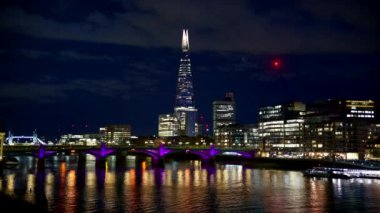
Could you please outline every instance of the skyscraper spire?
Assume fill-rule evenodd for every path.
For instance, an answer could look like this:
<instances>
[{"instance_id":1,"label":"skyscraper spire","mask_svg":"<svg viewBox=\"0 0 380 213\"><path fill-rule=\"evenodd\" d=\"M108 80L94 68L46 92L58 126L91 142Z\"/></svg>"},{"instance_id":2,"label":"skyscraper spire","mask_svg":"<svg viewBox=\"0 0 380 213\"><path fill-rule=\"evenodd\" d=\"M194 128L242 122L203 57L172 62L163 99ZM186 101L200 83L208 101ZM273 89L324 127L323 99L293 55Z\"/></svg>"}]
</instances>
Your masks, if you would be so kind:
<instances>
[{"instance_id":1,"label":"skyscraper spire","mask_svg":"<svg viewBox=\"0 0 380 213\"><path fill-rule=\"evenodd\" d=\"M188 52L190 48L189 46L189 42L188 31L187 29L183 29L182 44L182 51L184 52Z\"/></svg>"},{"instance_id":2,"label":"skyscraper spire","mask_svg":"<svg viewBox=\"0 0 380 213\"><path fill-rule=\"evenodd\" d=\"M182 55L180 60L177 84L176 95L176 99L173 114L161 114L159 117L159 136L167 137L168 136L188 136L192 137L198 135L198 124L197 115L198 111L195 107L193 86L192 77L191 66L191 62L189 54L189 35L187 29L183 29L182 42Z\"/></svg>"},{"instance_id":3,"label":"skyscraper spire","mask_svg":"<svg viewBox=\"0 0 380 213\"><path fill-rule=\"evenodd\" d=\"M184 54L182 56L180 62L179 73L178 78L177 85L176 108L180 108L184 107L186 108L190 107L194 108L194 100L192 76L191 69L191 65L190 58L188 53L189 49L189 43L188 30L184 28L183 32L182 43L182 50Z\"/></svg>"},{"instance_id":4,"label":"skyscraper spire","mask_svg":"<svg viewBox=\"0 0 380 213\"><path fill-rule=\"evenodd\" d=\"M184 28L183 32L182 43L182 48L183 54L180 60L180 63L178 76L177 87L176 102L174 110L177 117L179 121L180 125L179 124L180 135L196 136L198 132L197 125L197 109L195 108L193 87L191 67L191 63L190 58L188 53L189 49L189 39L188 30Z\"/></svg>"}]
</instances>

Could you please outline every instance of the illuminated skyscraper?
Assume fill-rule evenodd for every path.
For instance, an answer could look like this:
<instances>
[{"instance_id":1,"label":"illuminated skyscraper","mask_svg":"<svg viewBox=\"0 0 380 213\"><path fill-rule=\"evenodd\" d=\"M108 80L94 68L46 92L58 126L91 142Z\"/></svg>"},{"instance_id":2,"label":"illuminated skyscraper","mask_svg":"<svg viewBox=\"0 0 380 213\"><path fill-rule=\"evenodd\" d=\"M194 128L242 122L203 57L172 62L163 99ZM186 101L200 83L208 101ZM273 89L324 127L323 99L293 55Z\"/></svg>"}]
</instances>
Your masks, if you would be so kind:
<instances>
[{"instance_id":1,"label":"illuminated skyscraper","mask_svg":"<svg viewBox=\"0 0 380 213\"><path fill-rule=\"evenodd\" d=\"M218 128L231 125L236 124L236 113L234 95L233 93L229 92L230 93L226 93L224 101L214 101L213 104L213 119L214 137L215 135L215 130Z\"/></svg>"},{"instance_id":2,"label":"illuminated skyscraper","mask_svg":"<svg viewBox=\"0 0 380 213\"><path fill-rule=\"evenodd\" d=\"M197 117L197 110L194 103L194 95L192 78L191 67L191 63L189 55L189 39L188 30L184 28L183 32L182 43L182 52L183 54L180 60L180 64L177 85L176 101L174 111L174 113L177 117L179 121L179 129L180 135L192 136L196 136L198 132Z\"/></svg>"}]
</instances>

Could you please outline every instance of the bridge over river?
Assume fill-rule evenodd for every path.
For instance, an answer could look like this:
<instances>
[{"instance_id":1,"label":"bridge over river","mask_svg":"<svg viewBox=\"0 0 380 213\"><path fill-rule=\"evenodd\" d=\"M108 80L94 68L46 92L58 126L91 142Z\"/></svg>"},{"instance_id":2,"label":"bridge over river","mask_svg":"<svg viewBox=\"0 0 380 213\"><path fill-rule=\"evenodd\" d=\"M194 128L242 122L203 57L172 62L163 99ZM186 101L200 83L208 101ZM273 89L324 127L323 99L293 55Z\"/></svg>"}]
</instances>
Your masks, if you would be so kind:
<instances>
[{"instance_id":1,"label":"bridge over river","mask_svg":"<svg viewBox=\"0 0 380 213\"><path fill-rule=\"evenodd\" d=\"M79 155L79 158L83 158L87 153L96 157L97 165L104 166L107 157L113 155L120 159L125 159L127 155L143 155L151 158L153 166L164 166L164 160L168 158L175 159L182 159L188 156L196 156L205 164L212 164L216 159L229 160L258 168L264 168L302 170L318 166L349 168L376 169L380 169L379 163L369 162L364 163L357 161L335 161L319 159L296 159L257 157L256 155L258 150L243 148L238 149L234 148L221 148L212 146L208 147L177 147L179 146L166 147L162 144L156 147L150 146L143 147L135 146L107 145L103 143L97 146L79 146L75 145L71 146L63 145L8 145L4 146L4 152L7 156L24 154L31 155L38 158L39 167L44 167L44 162L46 158L56 155L75 153Z\"/></svg>"},{"instance_id":2,"label":"bridge over river","mask_svg":"<svg viewBox=\"0 0 380 213\"><path fill-rule=\"evenodd\" d=\"M4 146L4 154L31 154L42 161L46 158L61 153L70 154L68 153L90 154L96 157L97 161L103 162L109 155L115 155L119 157L130 155L143 155L151 157L154 164L158 165L163 164L164 159L170 156L181 156L190 155L197 156L204 162L208 162L213 161L216 156L233 156L244 159L251 159L255 157L255 150L249 149L234 149L216 148L212 145L209 147L165 147L162 143L157 147L151 147L153 146L146 147L111 145L112 146L102 143L98 146L77 146L55 145L45 145L36 146L30 145L10 145Z\"/></svg>"}]
</instances>

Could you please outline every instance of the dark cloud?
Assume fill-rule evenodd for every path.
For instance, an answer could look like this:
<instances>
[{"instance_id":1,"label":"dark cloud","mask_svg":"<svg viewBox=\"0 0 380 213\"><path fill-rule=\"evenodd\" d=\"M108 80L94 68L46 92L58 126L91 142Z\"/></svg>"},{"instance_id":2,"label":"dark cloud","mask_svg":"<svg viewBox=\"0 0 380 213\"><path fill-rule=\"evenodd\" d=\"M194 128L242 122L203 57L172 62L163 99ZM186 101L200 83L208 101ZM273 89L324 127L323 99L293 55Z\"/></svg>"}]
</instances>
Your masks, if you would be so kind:
<instances>
[{"instance_id":1,"label":"dark cloud","mask_svg":"<svg viewBox=\"0 0 380 213\"><path fill-rule=\"evenodd\" d=\"M16 52L27 57L36 59L38 58L51 56L51 52L42 50L32 49L18 49L20 50L16 50Z\"/></svg>"},{"instance_id":2,"label":"dark cloud","mask_svg":"<svg viewBox=\"0 0 380 213\"><path fill-rule=\"evenodd\" d=\"M111 62L115 60L116 58L106 55L97 55L84 53L80 53L75 51L69 50L63 50L58 53L60 55L58 56L60 59L77 60L96 60L105 61L109 61Z\"/></svg>"},{"instance_id":3,"label":"dark cloud","mask_svg":"<svg viewBox=\"0 0 380 213\"><path fill-rule=\"evenodd\" d=\"M153 95L159 92L158 85L160 84L159 79L169 74L166 69L161 67L166 66L165 60L150 61L139 57L140 53L134 51L133 55L125 54L110 53L110 50L105 48L99 48L104 51L97 51L85 50L79 51L67 45L61 49L57 48L53 50L37 49L38 47L27 49L20 49L2 50L0 60L4 66L4 74L0 88L0 99L4 100L3 103L17 105L23 102L31 102L34 104L43 104L66 103L79 94L85 94L83 96L126 100L144 98L148 95ZM174 68L171 73L176 73Z\"/></svg>"},{"instance_id":4,"label":"dark cloud","mask_svg":"<svg viewBox=\"0 0 380 213\"><path fill-rule=\"evenodd\" d=\"M190 36L193 40L195 50L217 50L238 51L254 53L304 53L337 52L364 53L379 51L376 47L379 27L378 16L375 10L371 8L371 3L367 1L290 1L286 3L279 1L216 1L179 1L175 0L163 1L156 1L141 0L131 3L113 2L122 9L117 10L112 5L108 11L95 6L80 10L84 4L75 3L74 6L57 6L62 11L57 14L69 13L77 14L72 17L67 14L68 20L61 20L59 15L43 13L40 9L33 7L28 10L21 6L4 8L0 16L0 29L24 34L36 37L106 43L135 45L147 47L177 47L179 42L179 30L184 27L190 27Z\"/></svg>"},{"instance_id":5,"label":"dark cloud","mask_svg":"<svg viewBox=\"0 0 380 213\"><path fill-rule=\"evenodd\" d=\"M20 83L11 83L1 84L0 89L0 98L4 99L30 102L34 104L49 104L59 102L61 103L69 101L70 95L67 93L75 91L77 93L85 92L102 97L115 97L123 99L127 99L131 98L132 94L130 94L131 86L126 85L125 83L118 80L112 79L93 80L83 79L77 79L69 82L59 83L51 83L45 81L50 77L42 77L44 83L40 82ZM8 102L7 104L12 104Z\"/></svg>"}]
</instances>

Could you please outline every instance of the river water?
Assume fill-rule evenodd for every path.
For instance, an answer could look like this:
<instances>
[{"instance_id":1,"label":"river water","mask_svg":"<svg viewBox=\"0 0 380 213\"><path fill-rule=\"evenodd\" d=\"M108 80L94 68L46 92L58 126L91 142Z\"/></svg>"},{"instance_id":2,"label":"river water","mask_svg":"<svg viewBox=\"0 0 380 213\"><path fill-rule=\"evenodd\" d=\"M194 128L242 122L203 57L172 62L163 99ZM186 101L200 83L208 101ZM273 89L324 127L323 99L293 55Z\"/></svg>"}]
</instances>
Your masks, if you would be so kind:
<instances>
[{"instance_id":1,"label":"river water","mask_svg":"<svg viewBox=\"0 0 380 213\"><path fill-rule=\"evenodd\" d=\"M5 169L0 177L0 192L39 205L52 212L191 212L338 212L378 212L380 208L380 180L372 179L348 179L306 178L298 171L271 170L250 168L246 168L240 165L233 165L217 164L213 166L202 166L201 161L176 161L166 162L164 168L156 168L151 166L150 159L129 156L121 160L112 156L108 158L104 167L96 167L95 158L88 155L78 163L78 155L56 156L46 159L44 169L37 169L37 160L30 156L18 156L20 163L16 168Z\"/></svg>"}]
</instances>

